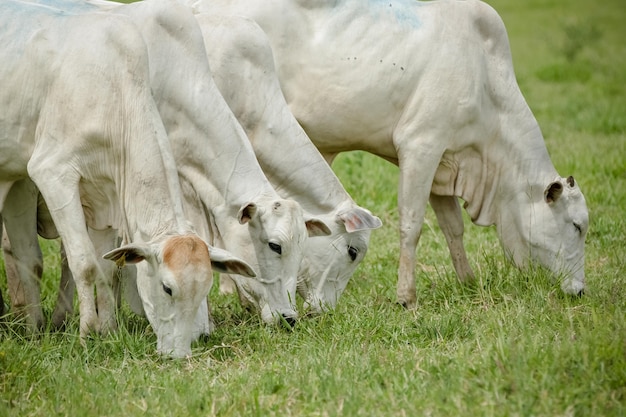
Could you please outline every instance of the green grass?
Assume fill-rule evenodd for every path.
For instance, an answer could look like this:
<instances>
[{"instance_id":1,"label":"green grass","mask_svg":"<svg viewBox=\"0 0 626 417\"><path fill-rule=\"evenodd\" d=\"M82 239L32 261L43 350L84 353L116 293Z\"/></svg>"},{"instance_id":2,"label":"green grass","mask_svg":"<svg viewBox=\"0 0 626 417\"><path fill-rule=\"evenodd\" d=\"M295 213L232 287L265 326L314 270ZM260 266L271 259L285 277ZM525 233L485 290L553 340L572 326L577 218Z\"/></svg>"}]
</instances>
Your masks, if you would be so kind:
<instances>
[{"instance_id":1,"label":"green grass","mask_svg":"<svg viewBox=\"0 0 626 417\"><path fill-rule=\"evenodd\" d=\"M531 0L523 2L492 1L508 27L519 83L543 130L555 166L562 175L575 175L586 195L591 221L586 250L587 295L577 300L564 295L542 270L521 272L506 265L493 228L478 228L467 222L466 247L480 283L466 288L457 283L443 237L429 209L418 253L418 310L408 311L395 304L398 243L396 203L397 167L361 152L341 155L333 167L354 198L382 218L385 226L373 233L370 248L334 313L300 321L293 331L263 325L257 317L241 308L234 297L220 296L214 288L210 296L218 328L212 336L193 345L193 358L180 361L163 359L154 354L156 341L147 322L123 309L117 334L80 343L76 317L64 333L45 332L37 337L27 337L17 321L0 322L0 416L82 415L93 416L161 415L356 416L474 415L497 416L626 416L626 211L626 32L623 23L626 13L622 0L607 0L600 5L580 0ZM58 281L57 242L45 242L44 308L50 315ZM6 296L5 272L0 262L0 288Z\"/></svg>"}]
</instances>

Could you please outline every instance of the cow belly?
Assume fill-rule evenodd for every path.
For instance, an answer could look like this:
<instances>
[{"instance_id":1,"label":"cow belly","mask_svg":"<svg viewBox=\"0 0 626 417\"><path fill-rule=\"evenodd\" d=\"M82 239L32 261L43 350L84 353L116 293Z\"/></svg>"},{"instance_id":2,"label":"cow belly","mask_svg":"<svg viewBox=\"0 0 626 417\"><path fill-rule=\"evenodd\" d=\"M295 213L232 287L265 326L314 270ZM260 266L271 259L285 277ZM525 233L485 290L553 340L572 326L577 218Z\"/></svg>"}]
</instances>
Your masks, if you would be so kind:
<instances>
[{"instance_id":1,"label":"cow belly","mask_svg":"<svg viewBox=\"0 0 626 417\"><path fill-rule=\"evenodd\" d=\"M337 86L344 82L328 80L316 82L306 77L287 80L288 86L282 87L290 109L311 140L322 153L335 153L354 150L364 150L388 159L397 159L397 153L393 141L393 131L402 112L401 107L393 105L381 96L367 92L341 90Z\"/></svg>"},{"instance_id":2,"label":"cow belly","mask_svg":"<svg viewBox=\"0 0 626 417\"><path fill-rule=\"evenodd\" d=\"M314 123L307 123L306 121L298 119L298 120L311 140L322 154L334 154L347 151L358 150L364 150L389 160L393 161L397 160L397 154L391 139L391 133L384 135L376 136L368 135L359 136L348 131L344 132L340 129L330 130L329 124L322 123L318 122Z\"/></svg>"}]
</instances>

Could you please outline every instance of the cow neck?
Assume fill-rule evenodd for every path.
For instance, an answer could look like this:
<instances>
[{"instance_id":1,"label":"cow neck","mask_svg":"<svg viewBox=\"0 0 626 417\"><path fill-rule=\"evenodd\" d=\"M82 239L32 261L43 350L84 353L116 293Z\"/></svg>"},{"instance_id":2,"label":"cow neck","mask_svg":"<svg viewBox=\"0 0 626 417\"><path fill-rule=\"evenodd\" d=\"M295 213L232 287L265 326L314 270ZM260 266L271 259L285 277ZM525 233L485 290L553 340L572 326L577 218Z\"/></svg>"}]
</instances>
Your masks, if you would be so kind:
<instances>
[{"instance_id":1,"label":"cow neck","mask_svg":"<svg viewBox=\"0 0 626 417\"><path fill-rule=\"evenodd\" d=\"M311 142L290 111L280 88L275 69L270 44L262 41L264 34L255 32L246 26L245 30L240 30L237 20L231 22L220 20L201 23L212 29L205 32L205 41L207 45L222 43L221 47L207 47L210 63L214 64L215 81L250 142L257 160L271 185L282 198L290 198L298 201L307 212L317 214L331 212L349 197L326 162ZM248 87L249 94L241 94L240 89ZM247 50L254 44L254 52Z\"/></svg>"},{"instance_id":2,"label":"cow neck","mask_svg":"<svg viewBox=\"0 0 626 417\"><path fill-rule=\"evenodd\" d=\"M482 226L497 224L510 217L510 213L519 212L519 204L528 200L539 190L543 191L547 184L559 176L550 159L541 131L531 113L526 119L525 127L515 121L518 128L507 128L507 120L503 117L503 125L494 139L484 144L478 158L459 158L459 171L455 186L455 194L465 200L465 207L473 222ZM519 135L508 134L504 132L527 132Z\"/></svg>"},{"instance_id":3,"label":"cow neck","mask_svg":"<svg viewBox=\"0 0 626 417\"><path fill-rule=\"evenodd\" d=\"M259 165L252 148L242 128L217 89L210 76L202 77L204 86L195 85L201 92L192 96L196 98L193 103L187 104L184 108L205 109L196 115L187 115L188 123L173 123L165 125L172 128L168 132L178 163L180 175L185 175L205 206L212 207L216 200L209 194L218 192L226 204L240 206L253 200L259 195L266 195L276 199L279 198Z\"/></svg>"},{"instance_id":4,"label":"cow neck","mask_svg":"<svg viewBox=\"0 0 626 417\"><path fill-rule=\"evenodd\" d=\"M149 42L151 69L151 85L178 167L179 175L184 176L204 205L209 208L215 205L214 192L219 192L228 204L239 205L247 203L258 194L268 194L277 196L259 166L252 149L242 129L215 85L207 61L197 58L205 55L202 36L193 16L189 15L194 20L185 26L188 30L180 31L176 25L177 19L172 27L150 26L152 32L144 33ZM158 71L163 66L170 70L165 73ZM158 21L163 25L168 24L168 19Z\"/></svg>"},{"instance_id":5,"label":"cow neck","mask_svg":"<svg viewBox=\"0 0 626 417\"><path fill-rule=\"evenodd\" d=\"M123 236L125 241L149 241L174 231L182 233L188 230L184 218L180 186L178 180L173 158L167 147L167 138L155 108L154 126L143 131L156 136L142 139L140 135L130 135L122 173L118 182L120 186L119 194L122 198L123 209L125 216L126 230Z\"/></svg>"},{"instance_id":6,"label":"cow neck","mask_svg":"<svg viewBox=\"0 0 626 417\"><path fill-rule=\"evenodd\" d=\"M291 115L283 115L274 119L279 122L281 121L288 126L270 126L263 124L249 134L256 155L263 170L279 195L296 200L306 211L312 214L322 214L334 212L338 207L348 205L356 205L344 188L328 164ZM288 122L293 119L293 123Z\"/></svg>"}]
</instances>

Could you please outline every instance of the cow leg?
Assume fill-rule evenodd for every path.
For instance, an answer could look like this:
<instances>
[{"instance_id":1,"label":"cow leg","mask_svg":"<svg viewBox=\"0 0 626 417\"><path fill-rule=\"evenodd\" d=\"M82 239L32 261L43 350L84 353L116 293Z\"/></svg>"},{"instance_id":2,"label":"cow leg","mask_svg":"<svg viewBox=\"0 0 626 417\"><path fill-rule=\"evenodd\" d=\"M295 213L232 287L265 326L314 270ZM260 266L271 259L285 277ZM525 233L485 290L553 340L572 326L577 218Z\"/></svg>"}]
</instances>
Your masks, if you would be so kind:
<instances>
[{"instance_id":1,"label":"cow leg","mask_svg":"<svg viewBox=\"0 0 626 417\"><path fill-rule=\"evenodd\" d=\"M73 300L76 287L68 264L67 258L63 244L61 243L60 253L61 257L61 275L56 304L52 316L52 324L57 329L62 329L68 319L73 313Z\"/></svg>"},{"instance_id":2,"label":"cow leg","mask_svg":"<svg viewBox=\"0 0 626 417\"><path fill-rule=\"evenodd\" d=\"M76 286L79 304L80 322L80 331L81 337L87 336L90 332L99 330L94 292L96 277L102 276L98 260L87 230L85 217L80 199L80 194L78 184L79 176L68 170L62 159L54 158L49 153L38 155L34 153L29 164L29 174L38 187L47 204L51 215L65 247L69 267L72 272Z\"/></svg>"},{"instance_id":3,"label":"cow leg","mask_svg":"<svg viewBox=\"0 0 626 417\"><path fill-rule=\"evenodd\" d=\"M438 196L431 193L430 202L432 207L436 215L440 227L446 239L454 267L458 277L461 282L470 282L474 280L474 274L468 261L463 243L464 226L462 217L461 208L457 197L449 196Z\"/></svg>"},{"instance_id":4,"label":"cow leg","mask_svg":"<svg viewBox=\"0 0 626 417\"><path fill-rule=\"evenodd\" d=\"M113 262L104 259L100 256L99 259L101 274L97 276L96 281L97 307L99 327L100 332L104 334L117 330L116 314L117 304L117 293L119 293L119 280L117 274L117 265ZM89 228L89 235L94 245L96 254L102 255L117 247L117 230L109 228L102 230L97 230Z\"/></svg>"},{"instance_id":5,"label":"cow leg","mask_svg":"<svg viewBox=\"0 0 626 417\"><path fill-rule=\"evenodd\" d=\"M5 228L5 230L2 236L2 248L4 257L8 294L12 309L17 316L28 320L29 316L27 309L28 303L26 299L26 294L18 266L18 262L14 256L10 241Z\"/></svg>"},{"instance_id":6,"label":"cow leg","mask_svg":"<svg viewBox=\"0 0 626 417\"><path fill-rule=\"evenodd\" d=\"M435 147L430 147L424 144L420 146L419 139L414 136L410 142L395 143L398 150L398 164L400 169L398 199L400 235L400 254L397 289L398 302L407 308L411 309L416 307L416 285L415 278L416 250L424 220L432 183L442 152L437 152Z\"/></svg>"},{"instance_id":7,"label":"cow leg","mask_svg":"<svg viewBox=\"0 0 626 417\"><path fill-rule=\"evenodd\" d=\"M20 315L24 315L31 331L40 330L44 324L44 317L41 305L40 282L43 269L43 259L38 240L36 216L38 191L29 180L23 180L15 183L9 193L3 210L4 232L2 241L9 294L14 311Z\"/></svg>"},{"instance_id":8,"label":"cow leg","mask_svg":"<svg viewBox=\"0 0 626 417\"><path fill-rule=\"evenodd\" d=\"M235 283L231 277L226 274L219 274L219 286L220 294L231 294L235 292L236 291L236 287Z\"/></svg>"},{"instance_id":9,"label":"cow leg","mask_svg":"<svg viewBox=\"0 0 626 417\"><path fill-rule=\"evenodd\" d=\"M3 298L1 289L0 292L0 319L5 313L5 307ZM2 236L4 235L2 218L0 214L0 236Z\"/></svg>"},{"instance_id":10,"label":"cow leg","mask_svg":"<svg viewBox=\"0 0 626 417\"><path fill-rule=\"evenodd\" d=\"M63 328L67 319L73 314L73 299L75 291L75 284L68 265L67 258L62 241L60 247L61 269L61 275L57 297L54 310L52 316L52 323L54 328L59 329ZM37 208L37 229L39 236L50 240L57 239L59 236L44 199L38 191Z\"/></svg>"}]
</instances>

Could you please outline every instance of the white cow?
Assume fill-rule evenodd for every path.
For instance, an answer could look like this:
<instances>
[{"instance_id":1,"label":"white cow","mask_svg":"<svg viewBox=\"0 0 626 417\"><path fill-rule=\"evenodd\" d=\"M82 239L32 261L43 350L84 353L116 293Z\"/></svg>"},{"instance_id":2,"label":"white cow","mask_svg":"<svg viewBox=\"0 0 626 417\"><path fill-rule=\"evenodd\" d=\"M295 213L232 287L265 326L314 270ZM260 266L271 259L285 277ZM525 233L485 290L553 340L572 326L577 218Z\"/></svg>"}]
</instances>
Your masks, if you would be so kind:
<instances>
[{"instance_id":1,"label":"white cow","mask_svg":"<svg viewBox=\"0 0 626 417\"><path fill-rule=\"evenodd\" d=\"M197 12L243 15L252 18L263 28L271 42L281 86L292 112L320 151L330 162L339 152L358 149L371 152L399 166L400 261L397 294L400 302L409 307L415 306L415 253L429 197L448 241L460 278L472 276L462 243L463 225L457 196L463 199L473 223L484 226L495 225L505 251L519 267L536 261L562 278L561 287L566 293L579 294L584 290L584 242L588 224L588 212L582 192L572 177L564 178L555 171L538 125L516 83L507 35L501 17L487 4L474 0L421 2L410 0L369 1L361 0L319 1L297 0L188 0Z\"/></svg>"},{"instance_id":2,"label":"white cow","mask_svg":"<svg viewBox=\"0 0 626 417\"><path fill-rule=\"evenodd\" d=\"M114 304L107 267L113 263L101 263L95 246L103 244L105 238L121 233L125 244L103 256L119 263L137 263L138 284L145 310L157 336L157 351L177 357L189 355L195 316L212 283L211 264L223 271L254 275L248 265L222 250L211 248L191 230L183 215L181 193L165 130L150 91L147 48L135 26L124 17L101 14L72 16L47 7L8 0L0 3L0 61L4 62L0 69L0 210L4 215L19 212L20 200L6 197L19 180L30 177L40 190L64 244L78 292L81 336L92 330L104 332L114 328ZM25 294L35 294L37 289L30 288L26 278ZM96 238L93 244L86 227L93 229ZM94 299L94 283L98 288L98 308Z\"/></svg>"},{"instance_id":3,"label":"white cow","mask_svg":"<svg viewBox=\"0 0 626 417\"><path fill-rule=\"evenodd\" d=\"M45 2L70 13L86 13L96 10L105 10L128 15L139 29L147 44L150 62L152 91L171 142L186 200L186 213L199 231L207 230L210 222L214 229L214 237L219 245L239 254L260 273L255 280L236 276L240 296L256 307L265 322L274 322L283 317L290 323L297 317L294 305L297 274L307 233L312 236L329 233L326 225L314 218L303 219L303 213L297 202L282 199L273 188L261 170L243 131L214 84L207 61L200 59L204 50L201 34L191 10L174 1L145 2L129 5L100 1L54 0ZM201 233L202 237L209 238L208 233Z\"/></svg>"},{"instance_id":4,"label":"white cow","mask_svg":"<svg viewBox=\"0 0 626 417\"><path fill-rule=\"evenodd\" d=\"M242 301L253 305L267 324L283 319L292 324L297 317L295 306L297 276L308 237L327 235L330 231L325 223L303 211L296 201L283 199L268 180L261 168L243 130L216 86L207 60L203 58L204 46L200 29L190 9L175 1L156 1L120 6L112 2L93 0L89 3L121 13L128 13L143 33L149 48L153 92L172 145L188 206L210 208L209 219L218 244L241 255L258 273L256 279L234 277ZM178 43L168 42L168 37L175 29L179 29ZM208 219L193 215L194 224L206 223ZM144 15L148 12L157 17L148 19ZM181 120L181 108L186 116Z\"/></svg>"},{"instance_id":5,"label":"white cow","mask_svg":"<svg viewBox=\"0 0 626 417\"><path fill-rule=\"evenodd\" d=\"M240 17L203 14L196 16L200 24L214 79L226 101L245 130L263 170L281 196L297 200L307 212L313 213L332 229L330 236L308 239L298 279L298 291L312 311L318 313L327 308L334 308L354 271L367 252L371 230L382 226L380 219L355 203L290 112L281 91L275 71L272 52L265 34L254 21Z\"/></svg>"}]
</instances>

